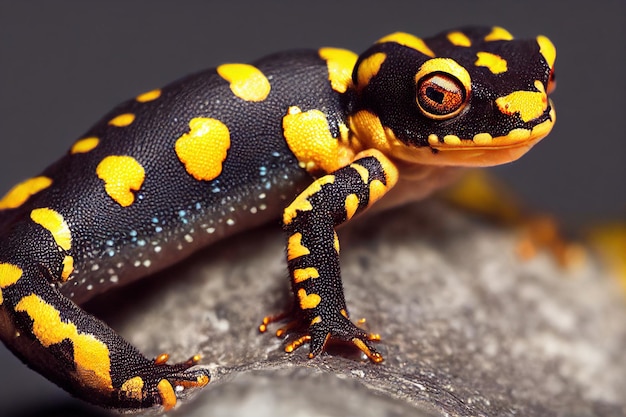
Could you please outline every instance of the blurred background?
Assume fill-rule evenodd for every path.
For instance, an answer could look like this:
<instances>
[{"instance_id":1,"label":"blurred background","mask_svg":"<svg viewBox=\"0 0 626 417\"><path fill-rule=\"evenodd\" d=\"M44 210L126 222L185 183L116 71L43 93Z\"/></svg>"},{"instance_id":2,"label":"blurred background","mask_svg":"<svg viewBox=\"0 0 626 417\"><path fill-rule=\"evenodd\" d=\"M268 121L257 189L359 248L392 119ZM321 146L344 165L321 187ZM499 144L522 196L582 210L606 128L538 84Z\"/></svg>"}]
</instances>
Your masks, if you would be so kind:
<instances>
[{"instance_id":1,"label":"blurred background","mask_svg":"<svg viewBox=\"0 0 626 417\"><path fill-rule=\"evenodd\" d=\"M626 208L626 76L626 1L616 0L555 2L540 0L520 2L482 1L325 1L297 2L191 1L177 2L158 0L87 2L76 0L39 1L0 0L0 196L17 182L33 175L64 154L71 144L106 112L119 102L198 70L230 61L249 61L274 51L295 48L334 46L361 52L382 35L403 30L424 37L452 28L473 24L502 26L518 37L548 36L557 46L557 90L553 96L559 118L553 133L518 162L491 169L531 205L555 214L567 226L576 227L624 217ZM0 416L5 410L36 409L36 403L49 404L67 401L67 396L20 364L0 345L0 367L3 371L0 394ZM36 399L22 397L26 383L30 392L38 392Z\"/></svg>"}]
</instances>

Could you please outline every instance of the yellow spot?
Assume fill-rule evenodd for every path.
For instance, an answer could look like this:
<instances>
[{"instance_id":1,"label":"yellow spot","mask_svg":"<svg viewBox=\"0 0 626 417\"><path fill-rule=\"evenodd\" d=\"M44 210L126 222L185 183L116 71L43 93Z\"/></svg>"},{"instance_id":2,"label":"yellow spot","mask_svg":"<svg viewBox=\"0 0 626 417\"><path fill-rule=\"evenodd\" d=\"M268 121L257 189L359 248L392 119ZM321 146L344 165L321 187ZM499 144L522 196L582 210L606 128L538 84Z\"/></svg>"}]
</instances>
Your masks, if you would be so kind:
<instances>
[{"instance_id":1,"label":"yellow spot","mask_svg":"<svg viewBox=\"0 0 626 417\"><path fill-rule=\"evenodd\" d=\"M361 165L354 163L350 165L350 167L356 170L359 174L364 184L367 184L369 180L369 172L366 168Z\"/></svg>"},{"instance_id":2,"label":"yellow spot","mask_svg":"<svg viewBox=\"0 0 626 417\"><path fill-rule=\"evenodd\" d=\"M433 51L427 46L423 40L413 35L406 33L401 32L397 32L386 36L378 40L377 43L392 42L398 43L398 44L409 47L418 51L430 57L434 57L435 55Z\"/></svg>"},{"instance_id":3,"label":"yellow spot","mask_svg":"<svg viewBox=\"0 0 626 417\"><path fill-rule=\"evenodd\" d=\"M369 56L362 61L359 65L357 71L357 83L359 88L362 88L368 85L371 79L376 76L386 58L386 54L381 52L377 52Z\"/></svg>"},{"instance_id":4,"label":"yellow spot","mask_svg":"<svg viewBox=\"0 0 626 417\"><path fill-rule=\"evenodd\" d=\"M317 269L313 267L307 267L309 268L298 269L294 270L293 277L294 283L300 283L309 279L315 278L319 278L319 273Z\"/></svg>"},{"instance_id":5,"label":"yellow spot","mask_svg":"<svg viewBox=\"0 0 626 417\"><path fill-rule=\"evenodd\" d=\"M303 112L297 106L293 106L288 109L288 114L283 117L283 134L290 149L306 170L312 173L317 173L321 171L327 173L334 171L348 164L352 159L354 154L353 150L341 143L338 139L333 137L329 129L328 120L322 111L315 109Z\"/></svg>"},{"instance_id":6,"label":"yellow spot","mask_svg":"<svg viewBox=\"0 0 626 417\"><path fill-rule=\"evenodd\" d=\"M35 294L25 296L19 301L14 310L20 312L25 312L33 322L32 331L39 342L45 347L60 343L67 339L71 342L73 349L73 359L79 379L83 385L100 390L112 390L112 383L110 373L110 353L106 345L91 334L79 332L73 323L62 320L58 310Z\"/></svg>"},{"instance_id":7,"label":"yellow spot","mask_svg":"<svg viewBox=\"0 0 626 417\"><path fill-rule=\"evenodd\" d=\"M347 309L341 309L339 313L347 319L349 319L349 316L346 310Z\"/></svg>"},{"instance_id":8,"label":"yellow spot","mask_svg":"<svg viewBox=\"0 0 626 417\"><path fill-rule=\"evenodd\" d=\"M122 393L128 398L139 401L143 396L143 392L144 382L142 378L138 376L126 380L122 385L121 388Z\"/></svg>"},{"instance_id":9,"label":"yellow spot","mask_svg":"<svg viewBox=\"0 0 626 417\"><path fill-rule=\"evenodd\" d=\"M157 385L157 389L161 398L161 404L164 410L164 411L168 411L172 409L176 405L177 399L173 388L170 382L163 378Z\"/></svg>"},{"instance_id":10,"label":"yellow spot","mask_svg":"<svg viewBox=\"0 0 626 417\"><path fill-rule=\"evenodd\" d=\"M268 79L260 70L253 66L248 64L240 64L235 63L220 65L217 69L218 74L224 79L230 83L230 88L234 95L244 100L249 101L258 102L263 100L269 95L271 87Z\"/></svg>"},{"instance_id":11,"label":"yellow spot","mask_svg":"<svg viewBox=\"0 0 626 417\"><path fill-rule=\"evenodd\" d=\"M491 144L493 141L491 134L487 133L480 133L473 136L472 140L476 145L483 146Z\"/></svg>"},{"instance_id":12,"label":"yellow spot","mask_svg":"<svg viewBox=\"0 0 626 417\"><path fill-rule=\"evenodd\" d=\"M471 45L471 40L464 34L463 33L458 31L454 31L447 34L448 39L453 45L461 47L470 47Z\"/></svg>"},{"instance_id":13,"label":"yellow spot","mask_svg":"<svg viewBox=\"0 0 626 417\"><path fill-rule=\"evenodd\" d=\"M74 269L74 260L72 256L66 255L63 260L62 265L63 265L61 277L62 281L67 281L67 280L73 271Z\"/></svg>"},{"instance_id":14,"label":"yellow spot","mask_svg":"<svg viewBox=\"0 0 626 417\"><path fill-rule=\"evenodd\" d=\"M224 162L231 144L229 130L227 126L218 120L210 118L193 118L189 123L190 130L189 133L184 134L176 141L175 148L176 153L179 159L184 165L188 173L198 180L210 181L220 175L222 171Z\"/></svg>"},{"instance_id":15,"label":"yellow spot","mask_svg":"<svg viewBox=\"0 0 626 417\"><path fill-rule=\"evenodd\" d=\"M12 264L8 263L0 263L0 289L6 288L16 283L21 277L23 273L22 269Z\"/></svg>"},{"instance_id":16,"label":"yellow spot","mask_svg":"<svg viewBox=\"0 0 626 417\"><path fill-rule=\"evenodd\" d=\"M501 112L508 115L518 113L523 121L527 122L541 116L547 108L548 102L542 82L536 81L534 86L540 91L516 91L506 96L500 97L495 100L496 104Z\"/></svg>"},{"instance_id":17,"label":"yellow spot","mask_svg":"<svg viewBox=\"0 0 626 417\"><path fill-rule=\"evenodd\" d=\"M344 205L345 206L346 214L346 220L350 220L353 217L357 210L359 205L359 200L356 194L351 194L346 197Z\"/></svg>"},{"instance_id":18,"label":"yellow spot","mask_svg":"<svg viewBox=\"0 0 626 417\"><path fill-rule=\"evenodd\" d=\"M304 310L309 309L313 309L317 307L321 301L321 297L317 294L311 293L313 294L307 294L305 289L298 289L298 296L300 303L301 308Z\"/></svg>"},{"instance_id":19,"label":"yellow spot","mask_svg":"<svg viewBox=\"0 0 626 417\"><path fill-rule=\"evenodd\" d=\"M287 260L292 260L302 256L309 255L310 253L309 249L302 245L301 241L302 237L302 234L298 232L289 237L288 241L287 250Z\"/></svg>"},{"instance_id":20,"label":"yellow spot","mask_svg":"<svg viewBox=\"0 0 626 417\"><path fill-rule=\"evenodd\" d=\"M143 184L145 177L145 170L138 161L129 156L108 156L99 163L96 169L97 176L105 182L105 190L110 197L119 204L124 207L130 206L134 201L135 197L132 191L138 191Z\"/></svg>"},{"instance_id":21,"label":"yellow spot","mask_svg":"<svg viewBox=\"0 0 626 417\"><path fill-rule=\"evenodd\" d=\"M286 225L290 224L292 220L296 217L298 211L309 211L313 208L308 198L320 191L323 185L334 183L335 177L334 175L327 175L316 180L295 198L293 202L284 210L283 217L283 223Z\"/></svg>"},{"instance_id":22,"label":"yellow spot","mask_svg":"<svg viewBox=\"0 0 626 417\"><path fill-rule=\"evenodd\" d=\"M505 29L501 27L492 27L492 31L489 34L485 36L484 40L486 41L490 41L507 40L505 41L513 40L514 37Z\"/></svg>"},{"instance_id":23,"label":"yellow spot","mask_svg":"<svg viewBox=\"0 0 626 417\"><path fill-rule=\"evenodd\" d=\"M44 176L39 176L24 181L18 184L8 191L8 192L0 201L0 209L11 209L19 207L29 199L33 195L45 189L51 185L53 181L49 178Z\"/></svg>"},{"instance_id":24,"label":"yellow spot","mask_svg":"<svg viewBox=\"0 0 626 417\"><path fill-rule=\"evenodd\" d=\"M125 113L127 114L122 114L110 120L108 124L112 126L120 127L124 127L130 125L135 119L135 115L131 113Z\"/></svg>"},{"instance_id":25,"label":"yellow spot","mask_svg":"<svg viewBox=\"0 0 626 417\"><path fill-rule=\"evenodd\" d=\"M501 57L497 55L487 52L477 52L477 59L474 64L474 65L483 67L487 67L493 74L497 74L502 73L507 71L507 62Z\"/></svg>"},{"instance_id":26,"label":"yellow spot","mask_svg":"<svg viewBox=\"0 0 626 417\"><path fill-rule=\"evenodd\" d=\"M162 93L160 89L156 89L149 91L142 94L136 97L136 101L143 103L155 100L160 97Z\"/></svg>"},{"instance_id":27,"label":"yellow spot","mask_svg":"<svg viewBox=\"0 0 626 417\"><path fill-rule=\"evenodd\" d=\"M71 154L86 153L92 150L99 145L99 138L95 137L88 137L79 140L73 145L70 151Z\"/></svg>"},{"instance_id":28,"label":"yellow spot","mask_svg":"<svg viewBox=\"0 0 626 417\"><path fill-rule=\"evenodd\" d=\"M71 245L72 239L70 230L68 225L61 214L49 208L41 208L32 210L30 216L33 221L49 231L58 246L67 251L67 250L71 249Z\"/></svg>"},{"instance_id":29,"label":"yellow spot","mask_svg":"<svg viewBox=\"0 0 626 417\"><path fill-rule=\"evenodd\" d=\"M373 180L370 184L370 199L369 204L371 205L372 204L386 194L387 190L386 186L379 180Z\"/></svg>"},{"instance_id":30,"label":"yellow spot","mask_svg":"<svg viewBox=\"0 0 626 417\"><path fill-rule=\"evenodd\" d=\"M0 263L0 305L2 305L3 301L2 289L6 288L16 283L21 277L23 273L22 269L14 265L7 263Z\"/></svg>"},{"instance_id":31,"label":"yellow spot","mask_svg":"<svg viewBox=\"0 0 626 417\"><path fill-rule=\"evenodd\" d=\"M322 320L321 316L316 316L316 317L312 319L309 326L312 326L321 322L322 322Z\"/></svg>"},{"instance_id":32,"label":"yellow spot","mask_svg":"<svg viewBox=\"0 0 626 417\"><path fill-rule=\"evenodd\" d=\"M445 144L448 145L460 145L461 143L461 141L459 137L454 135L445 135L443 139Z\"/></svg>"},{"instance_id":33,"label":"yellow spot","mask_svg":"<svg viewBox=\"0 0 626 417\"><path fill-rule=\"evenodd\" d=\"M373 157L376 158L381 165L385 176L386 185L379 180L375 179L370 182L370 192L368 206L370 206L380 199L390 189L397 183L399 175L398 169L383 153L376 149L369 149L357 154L357 158Z\"/></svg>"},{"instance_id":34,"label":"yellow spot","mask_svg":"<svg viewBox=\"0 0 626 417\"><path fill-rule=\"evenodd\" d=\"M352 83L352 73L358 57L354 52L348 50L335 48L327 48L329 47L319 49L319 56L327 62L329 76L329 80L333 89L334 90L340 93L344 93Z\"/></svg>"},{"instance_id":35,"label":"yellow spot","mask_svg":"<svg viewBox=\"0 0 626 417\"><path fill-rule=\"evenodd\" d=\"M540 48L540 52L546 61L549 67L553 69L556 57L556 51L555 47L552 43L547 37L541 35L536 38Z\"/></svg>"},{"instance_id":36,"label":"yellow spot","mask_svg":"<svg viewBox=\"0 0 626 417\"><path fill-rule=\"evenodd\" d=\"M340 244L337 233L335 231L334 234L334 241L333 243L335 251L338 253L340 252Z\"/></svg>"}]
</instances>

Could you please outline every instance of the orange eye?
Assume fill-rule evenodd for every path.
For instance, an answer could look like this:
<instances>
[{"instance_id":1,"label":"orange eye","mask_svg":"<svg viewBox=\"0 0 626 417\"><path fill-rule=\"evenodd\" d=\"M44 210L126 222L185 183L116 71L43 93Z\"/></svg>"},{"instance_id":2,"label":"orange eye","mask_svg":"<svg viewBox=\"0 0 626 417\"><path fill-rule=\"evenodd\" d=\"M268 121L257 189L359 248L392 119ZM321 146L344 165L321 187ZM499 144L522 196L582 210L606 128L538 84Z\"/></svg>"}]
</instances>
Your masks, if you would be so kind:
<instances>
[{"instance_id":1,"label":"orange eye","mask_svg":"<svg viewBox=\"0 0 626 417\"><path fill-rule=\"evenodd\" d=\"M433 119L446 119L457 115L465 106L467 102L467 94L463 84L457 79L450 75L442 73L431 73L419 80L417 84L417 104L424 115Z\"/></svg>"}]
</instances>

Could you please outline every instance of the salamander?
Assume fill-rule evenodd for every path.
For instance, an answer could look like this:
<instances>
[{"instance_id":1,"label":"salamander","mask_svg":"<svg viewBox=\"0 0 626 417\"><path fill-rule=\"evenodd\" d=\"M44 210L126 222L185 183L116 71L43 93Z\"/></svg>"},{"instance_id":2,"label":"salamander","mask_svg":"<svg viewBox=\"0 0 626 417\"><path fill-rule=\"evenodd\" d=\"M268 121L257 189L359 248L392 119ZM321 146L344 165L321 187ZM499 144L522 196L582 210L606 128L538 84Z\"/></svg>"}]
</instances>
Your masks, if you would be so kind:
<instances>
[{"instance_id":1,"label":"salamander","mask_svg":"<svg viewBox=\"0 0 626 417\"><path fill-rule=\"evenodd\" d=\"M323 352L330 340L353 344L376 364L384 359L374 346L379 336L367 333L351 321L342 290L336 229L374 204L385 207L425 196L454 179L459 168L503 164L519 158L552 130L556 116L549 94L554 88L555 46L544 36L518 40L501 27L474 27L451 30L426 39L399 32L383 37L359 56L351 51L329 47L272 54L249 64L229 63L185 77L164 87L145 92L113 109L76 141L66 155L41 173L14 186L0 201L0 336L5 345L28 365L78 398L104 407L131 410L153 407L172 408L184 392L207 385L211 376L197 355L182 363L168 363L168 354L149 359L104 323L81 309L78 305L94 295L162 269L223 238L270 221L281 221L285 232L287 267L295 300L291 314L265 317L260 328L264 332L270 323L288 317L305 329L285 348L288 352L308 343L311 358ZM289 324L279 334L295 331Z\"/></svg>"}]
</instances>

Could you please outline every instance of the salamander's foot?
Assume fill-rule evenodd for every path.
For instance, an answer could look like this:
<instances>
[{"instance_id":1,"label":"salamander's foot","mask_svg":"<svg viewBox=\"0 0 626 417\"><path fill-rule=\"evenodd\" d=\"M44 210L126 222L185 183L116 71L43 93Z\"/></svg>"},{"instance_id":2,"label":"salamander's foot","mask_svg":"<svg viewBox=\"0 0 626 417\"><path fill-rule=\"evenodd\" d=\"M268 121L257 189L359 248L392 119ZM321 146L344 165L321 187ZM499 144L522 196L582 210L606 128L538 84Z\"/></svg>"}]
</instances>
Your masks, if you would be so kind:
<instances>
[{"instance_id":1,"label":"salamander's foot","mask_svg":"<svg viewBox=\"0 0 626 417\"><path fill-rule=\"evenodd\" d=\"M209 370L202 368L189 369L199 362L201 356L197 355L184 362L173 364L167 364L169 354L161 354L151 363L149 368L138 372L138 375L127 379L122 385L119 391L121 403L140 403L142 407L162 406L165 411L172 409L176 404L178 399L186 395L190 390L207 385L210 379Z\"/></svg>"},{"instance_id":2,"label":"salamander's foot","mask_svg":"<svg viewBox=\"0 0 626 417\"><path fill-rule=\"evenodd\" d=\"M373 363L380 363L385 359L370 343L380 341L380 334L368 333L350 321L343 309L342 311L324 319L320 316L315 317L310 323L306 332L285 346L286 353L291 353L308 342L310 346L309 358L313 358L326 350L329 343L340 342L352 344L367 356ZM299 333L297 329L302 328L302 323L296 320L292 320L276 331L276 336L280 337L292 331ZM290 316L288 313L265 317L258 329L262 332L267 331L267 326L274 322L281 321ZM363 319L358 323L364 323Z\"/></svg>"}]
</instances>

